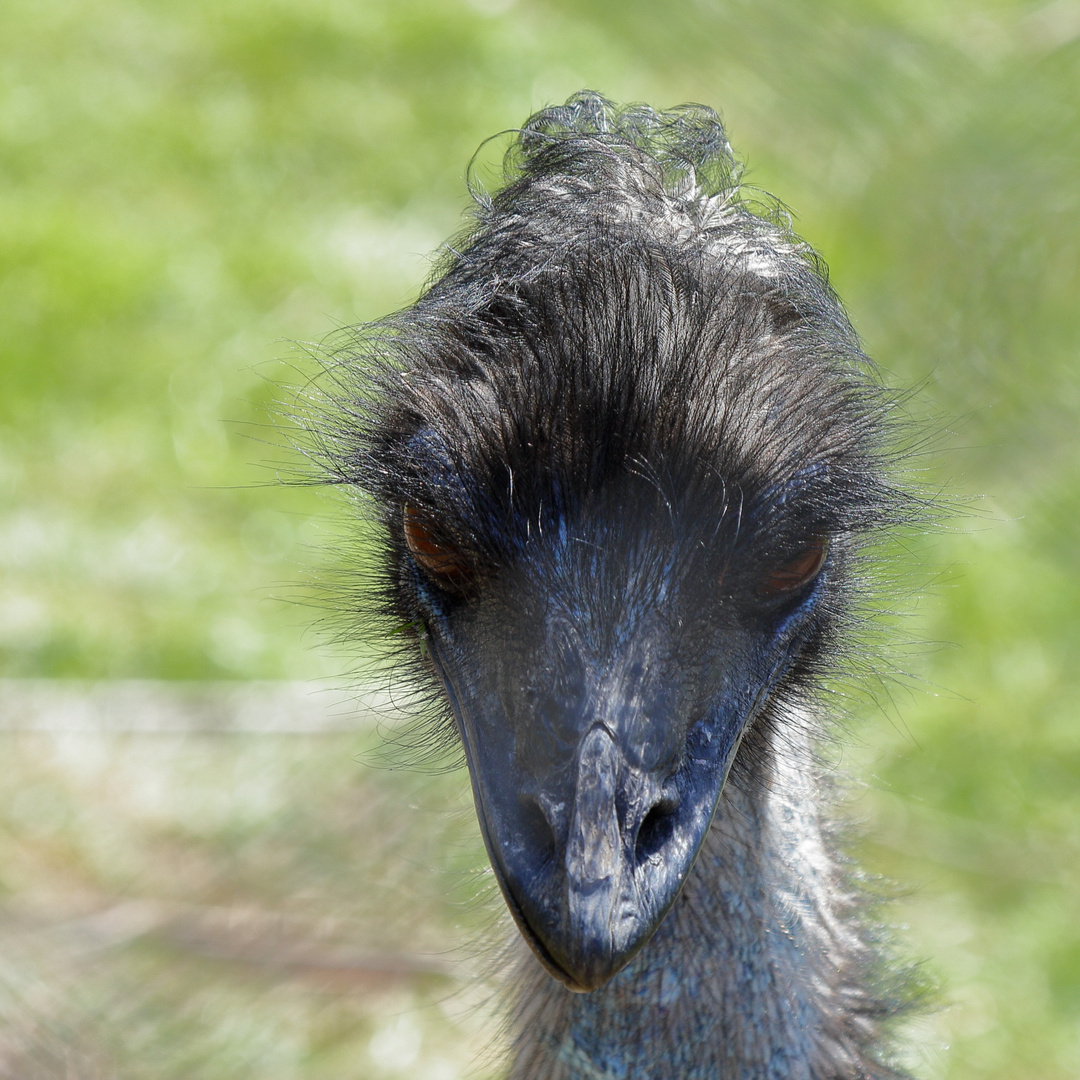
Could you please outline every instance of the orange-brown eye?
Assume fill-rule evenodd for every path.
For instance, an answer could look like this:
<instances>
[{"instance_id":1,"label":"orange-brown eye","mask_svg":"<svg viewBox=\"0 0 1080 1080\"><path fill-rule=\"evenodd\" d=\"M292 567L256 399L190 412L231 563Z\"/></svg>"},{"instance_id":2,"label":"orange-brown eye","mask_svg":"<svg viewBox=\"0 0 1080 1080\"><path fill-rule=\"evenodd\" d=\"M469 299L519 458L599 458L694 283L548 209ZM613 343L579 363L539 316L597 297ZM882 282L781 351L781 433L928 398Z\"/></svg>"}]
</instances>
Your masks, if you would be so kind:
<instances>
[{"instance_id":1,"label":"orange-brown eye","mask_svg":"<svg viewBox=\"0 0 1080 1080\"><path fill-rule=\"evenodd\" d=\"M403 528L407 546L415 561L443 588L462 589L469 576L469 569L460 551L436 539L430 527L413 507L405 506Z\"/></svg>"},{"instance_id":2,"label":"orange-brown eye","mask_svg":"<svg viewBox=\"0 0 1080 1080\"><path fill-rule=\"evenodd\" d=\"M828 549L828 542L823 537L808 546L792 559L772 571L765 579L762 589L766 595L777 596L796 590L812 581L822 568Z\"/></svg>"}]
</instances>

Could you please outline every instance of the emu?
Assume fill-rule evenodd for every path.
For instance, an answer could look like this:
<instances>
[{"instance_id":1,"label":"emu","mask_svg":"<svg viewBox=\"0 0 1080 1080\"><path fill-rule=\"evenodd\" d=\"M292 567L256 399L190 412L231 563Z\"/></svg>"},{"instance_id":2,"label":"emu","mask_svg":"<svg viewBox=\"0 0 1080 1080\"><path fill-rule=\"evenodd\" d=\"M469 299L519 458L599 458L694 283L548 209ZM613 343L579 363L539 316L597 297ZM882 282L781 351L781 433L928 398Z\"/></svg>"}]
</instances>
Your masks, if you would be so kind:
<instances>
[{"instance_id":1,"label":"emu","mask_svg":"<svg viewBox=\"0 0 1080 1080\"><path fill-rule=\"evenodd\" d=\"M853 874L833 841L829 771L822 754L838 730L822 683L859 650L875 539L909 519L918 500L896 480L889 444L892 404L829 285L823 263L791 231L777 205L749 197L717 115L703 106L621 108L585 91L526 122L507 153L507 185L493 196L478 194L474 221L415 305L363 331L360 346L333 367L335 416L318 436L331 481L359 491L381 527L376 615L435 703L434 727L461 744L492 870L527 949L514 977L512 1080L846 1080L899 1077L888 1033L906 995L883 962Z\"/></svg>"}]
</instances>

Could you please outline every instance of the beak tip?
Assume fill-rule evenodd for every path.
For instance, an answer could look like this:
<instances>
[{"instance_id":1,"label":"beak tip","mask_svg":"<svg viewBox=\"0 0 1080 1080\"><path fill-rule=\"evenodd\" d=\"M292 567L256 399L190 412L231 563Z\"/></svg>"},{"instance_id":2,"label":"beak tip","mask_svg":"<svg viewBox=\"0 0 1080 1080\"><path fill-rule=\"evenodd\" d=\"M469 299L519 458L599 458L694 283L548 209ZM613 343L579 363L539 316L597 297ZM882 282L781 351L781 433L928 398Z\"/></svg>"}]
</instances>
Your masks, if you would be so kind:
<instances>
[{"instance_id":1,"label":"beak tip","mask_svg":"<svg viewBox=\"0 0 1080 1080\"><path fill-rule=\"evenodd\" d=\"M635 925L617 928L609 903L596 903L597 896L588 897L595 902L578 905L571 889L568 908L559 922L546 928L546 932L538 933L530 927L530 943L547 970L571 992L588 993L600 988L620 972L633 958L650 938L656 926L635 920Z\"/></svg>"},{"instance_id":2,"label":"beak tip","mask_svg":"<svg viewBox=\"0 0 1080 1080\"><path fill-rule=\"evenodd\" d=\"M613 955L578 958L574 961L554 962L549 955L541 958L550 974L571 992L581 994L593 992L606 984L629 962L630 956Z\"/></svg>"}]
</instances>

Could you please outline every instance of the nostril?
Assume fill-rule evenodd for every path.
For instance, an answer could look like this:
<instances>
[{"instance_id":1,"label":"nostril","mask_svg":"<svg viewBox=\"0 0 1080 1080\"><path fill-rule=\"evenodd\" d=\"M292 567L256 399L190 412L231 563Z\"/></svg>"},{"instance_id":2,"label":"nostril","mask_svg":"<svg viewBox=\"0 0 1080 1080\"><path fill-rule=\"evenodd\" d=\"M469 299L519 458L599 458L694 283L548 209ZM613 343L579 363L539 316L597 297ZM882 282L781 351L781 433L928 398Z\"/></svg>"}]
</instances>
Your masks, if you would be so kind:
<instances>
[{"instance_id":1,"label":"nostril","mask_svg":"<svg viewBox=\"0 0 1080 1080\"><path fill-rule=\"evenodd\" d=\"M662 851L672 837L678 805L678 799L672 796L664 796L653 806L643 820L639 829L635 846L635 862L639 866Z\"/></svg>"},{"instance_id":2,"label":"nostril","mask_svg":"<svg viewBox=\"0 0 1080 1080\"><path fill-rule=\"evenodd\" d=\"M525 795L521 799L520 823L525 843L536 858L545 860L555 857L555 823L549 820L549 816L542 807L537 797Z\"/></svg>"}]
</instances>

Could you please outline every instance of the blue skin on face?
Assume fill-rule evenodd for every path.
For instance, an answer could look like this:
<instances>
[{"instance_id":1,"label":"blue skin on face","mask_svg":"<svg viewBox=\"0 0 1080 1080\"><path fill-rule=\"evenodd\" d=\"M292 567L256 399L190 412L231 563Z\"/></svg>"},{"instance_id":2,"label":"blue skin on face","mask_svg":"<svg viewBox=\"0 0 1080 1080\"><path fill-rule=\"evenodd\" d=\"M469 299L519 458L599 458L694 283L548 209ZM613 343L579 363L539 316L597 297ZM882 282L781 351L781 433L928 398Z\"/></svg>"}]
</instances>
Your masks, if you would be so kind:
<instances>
[{"instance_id":1,"label":"blue skin on face","mask_svg":"<svg viewBox=\"0 0 1080 1080\"><path fill-rule=\"evenodd\" d=\"M443 681L467 755L481 829L501 887L521 930L549 971L572 989L591 990L620 970L652 936L677 896L706 834L741 738L802 646L807 625L828 578L821 572L789 595L763 597L754 588L756 578L724 584L732 553L680 550L679 536L697 534L677 527L666 504L663 514L600 513L586 529L563 521L520 544L515 563L483 582L468 600L442 592L417 568L416 590L425 605L432 661Z\"/></svg>"}]
</instances>

